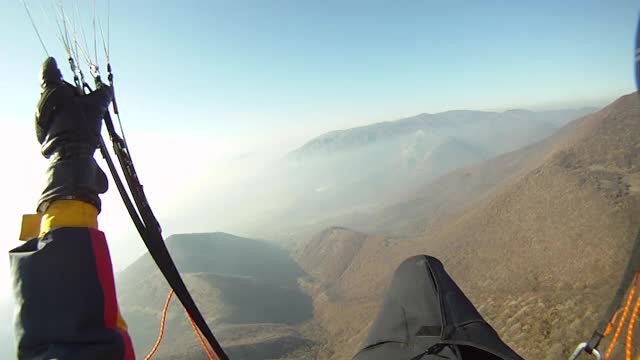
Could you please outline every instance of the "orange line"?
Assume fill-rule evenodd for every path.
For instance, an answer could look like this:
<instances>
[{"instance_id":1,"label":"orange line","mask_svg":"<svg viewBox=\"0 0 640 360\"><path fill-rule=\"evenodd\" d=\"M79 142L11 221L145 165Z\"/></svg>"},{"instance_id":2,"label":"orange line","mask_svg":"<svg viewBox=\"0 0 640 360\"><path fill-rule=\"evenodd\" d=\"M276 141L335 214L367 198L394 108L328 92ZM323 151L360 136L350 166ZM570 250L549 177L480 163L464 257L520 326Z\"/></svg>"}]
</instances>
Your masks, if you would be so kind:
<instances>
[{"instance_id":1,"label":"orange line","mask_svg":"<svg viewBox=\"0 0 640 360\"><path fill-rule=\"evenodd\" d=\"M626 342L625 350L626 360L632 360L633 331L634 327L638 314L640 310L640 297L638 297L635 304L627 331Z\"/></svg>"},{"instance_id":2,"label":"orange line","mask_svg":"<svg viewBox=\"0 0 640 360\"><path fill-rule=\"evenodd\" d=\"M618 309L614 314L613 318L611 320L607 326L604 332L603 337L606 337L610 335L613 330L618 317L620 314L620 310L622 309Z\"/></svg>"},{"instance_id":3,"label":"orange line","mask_svg":"<svg viewBox=\"0 0 640 360\"><path fill-rule=\"evenodd\" d=\"M160 345L163 339L167 315L170 302L174 293L172 288L169 293L163 309L162 317L160 327L159 335L155 344L153 348L145 358L145 360L150 360L156 352ZM219 360L220 358L218 354L214 352L212 353L202 336L195 323L185 308L185 313L199 340L203 348L206 352L210 360Z\"/></svg>"},{"instance_id":4,"label":"orange line","mask_svg":"<svg viewBox=\"0 0 640 360\"><path fill-rule=\"evenodd\" d=\"M638 278L638 272L634 279L633 285L627 298L627 301L621 318L616 329L614 336L605 354L604 359L609 360L612 353L622 329L627 317L637 288Z\"/></svg>"},{"instance_id":5,"label":"orange line","mask_svg":"<svg viewBox=\"0 0 640 360\"><path fill-rule=\"evenodd\" d=\"M198 338L200 341L202 346L206 352L210 360L219 360L219 358L216 353L215 355L214 355L206 344L202 336L195 323L187 311L185 309L185 313Z\"/></svg>"},{"instance_id":6,"label":"orange line","mask_svg":"<svg viewBox=\"0 0 640 360\"><path fill-rule=\"evenodd\" d=\"M159 347L163 339L166 320L168 310L173 294L173 289L171 289L166 300L163 310L161 322L160 327L159 335L155 344L153 348L145 358L145 360L150 360L155 353Z\"/></svg>"}]
</instances>

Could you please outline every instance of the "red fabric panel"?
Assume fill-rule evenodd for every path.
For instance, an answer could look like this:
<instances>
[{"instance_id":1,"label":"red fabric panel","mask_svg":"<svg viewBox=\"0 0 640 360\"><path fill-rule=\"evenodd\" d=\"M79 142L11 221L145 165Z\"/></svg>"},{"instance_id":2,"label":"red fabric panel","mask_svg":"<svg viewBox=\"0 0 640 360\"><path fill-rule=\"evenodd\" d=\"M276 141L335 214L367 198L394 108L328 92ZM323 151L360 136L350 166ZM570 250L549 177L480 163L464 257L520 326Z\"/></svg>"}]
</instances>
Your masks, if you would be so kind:
<instances>
[{"instance_id":1,"label":"red fabric panel","mask_svg":"<svg viewBox=\"0 0 640 360\"><path fill-rule=\"evenodd\" d=\"M114 329L120 333L125 347L125 360L134 360L135 358L131 339L126 329L122 329L118 328L117 323L119 308L118 308L113 270L107 243L104 233L96 229L89 229L91 237L95 258L98 276L103 291L104 301L104 324L106 328Z\"/></svg>"}]
</instances>

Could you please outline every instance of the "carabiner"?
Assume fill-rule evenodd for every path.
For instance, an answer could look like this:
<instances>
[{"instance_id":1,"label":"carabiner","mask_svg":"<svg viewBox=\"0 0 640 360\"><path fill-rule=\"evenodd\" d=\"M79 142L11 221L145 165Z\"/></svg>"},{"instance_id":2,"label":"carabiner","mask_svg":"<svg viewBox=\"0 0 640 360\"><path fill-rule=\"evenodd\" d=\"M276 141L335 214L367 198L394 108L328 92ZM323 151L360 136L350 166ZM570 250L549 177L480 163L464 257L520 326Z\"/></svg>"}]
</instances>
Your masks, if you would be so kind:
<instances>
[{"instance_id":1,"label":"carabiner","mask_svg":"<svg viewBox=\"0 0 640 360\"><path fill-rule=\"evenodd\" d=\"M569 360L575 360L579 357L582 352L586 352L588 348L588 342L584 342L579 344L573 353L570 357ZM598 360L602 360L602 357L600 353L597 349L592 349L590 353L592 355Z\"/></svg>"},{"instance_id":2,"label":"carabiner","mask_svg":"<svg viewBox=\"0 0 640 360\"><path fill-rule=\"evenodd\" d=\"M98 65L92 64L90 66L90 73L94 79L99 79L100 77L100 73Z\"/></svg>"}]
</instances>

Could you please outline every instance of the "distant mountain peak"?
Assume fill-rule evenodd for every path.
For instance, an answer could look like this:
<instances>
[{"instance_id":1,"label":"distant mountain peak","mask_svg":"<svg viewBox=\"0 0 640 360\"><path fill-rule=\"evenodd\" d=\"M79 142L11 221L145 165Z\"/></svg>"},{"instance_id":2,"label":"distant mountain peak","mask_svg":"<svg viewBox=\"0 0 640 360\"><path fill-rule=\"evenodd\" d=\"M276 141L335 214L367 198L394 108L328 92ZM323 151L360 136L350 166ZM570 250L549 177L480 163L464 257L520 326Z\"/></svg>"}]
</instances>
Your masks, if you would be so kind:
<instances>
[{"instance_id":1,"label":"distant mountain peak","mask_svg":"<svg viewBox=\"0 0 640 360\"><path fill-rule=\"evenodd\" d=\"M365 235L364 234L358 231L342 226L331 226L320 233L318 236L323 237L337 234L338 233L349 233L361 235Z\"/></svg>"},{"instance_id":2,"label":"distant mountain peak","mask_svg":"<svg viewBox=\"0 0 640 360\"><path fill-rule=\"evenodd\" d=\"M427 134L431 133L449 136L454 135L457 130L466 130L470 127L495 127L497 123L506 121L515 114L522 121L527 121L529 125L550 126L555 128L595 110L595 108L583 108L579 109L555 110L549 111L534 111L523 109L512 109L502 112L467 110L452 110L433 114L423 113L393 121L387 121L346 129L330 131L314 138L290 154L291 158L303 158L309 156L317 156L328 155L367 147L375 144L400 138L421 131Z\"/></svg>"},{"instance_id":3,"label":"distant mountain peak","mask_svg":"<svg viewBox=\"0 0 640 360\"><path fill-rule=\"evenodd\" d=\"M533 111L525 109L519 108L515 108L513 109L509 109L504 112L507 113L529 113L533 112Z\"/></svg>"}]
</instances>

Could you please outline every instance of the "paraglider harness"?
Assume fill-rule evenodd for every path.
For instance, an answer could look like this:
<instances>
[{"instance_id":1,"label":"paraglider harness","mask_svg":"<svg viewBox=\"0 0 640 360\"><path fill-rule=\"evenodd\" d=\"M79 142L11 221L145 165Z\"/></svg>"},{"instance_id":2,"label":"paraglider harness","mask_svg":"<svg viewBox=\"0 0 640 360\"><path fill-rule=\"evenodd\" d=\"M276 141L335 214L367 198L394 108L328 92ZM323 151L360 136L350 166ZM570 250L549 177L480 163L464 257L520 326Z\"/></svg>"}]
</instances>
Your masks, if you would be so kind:
<instances>
[{"instance_id":1,"label":"paraglider harness","mask_svg":"<svg viewBox=\"0 0 640 360\"><path fill-rule=\"evenodd\" d=\"M104 123L113 146L113 150L117 159L126 182L126 187L121 178L104 140L100 135L99 147L126 208L139 234L146 246L152 258L172 289L171 295L175 294L182 304L193 327L210 359L227 360L229 359L209 327L187 288L164 242L161 227L154 214L148 202L142 185L137 175L123 131L116 99L114 84L114 77L109 58L108 40L106 41L101 26L100 28L107 64L107 79L113 91L113 112L117 116L122 136L117 132L109 109L104 113ZM65 14L62 2L57 10L58 39L63 43L74 78L74 84L79 94L86 94L92 91L75 59L82 55L89 68L91 75L97 84L102 81L97 62L96 17L96 6L94 1L93 15L95 58L95 63L90 57L86 50L80 44L78 33L74 28ZM25 10L45 53L50 55L40 34L27 4L26 0L22 0ZM201 333L213 351L213 355L205 344Z\"/></svg>"}]
</instances>

